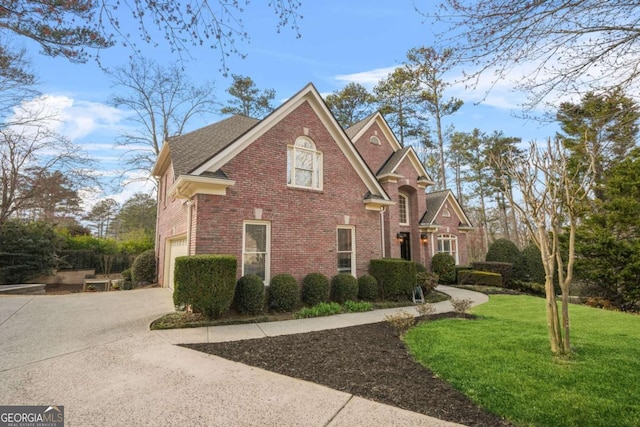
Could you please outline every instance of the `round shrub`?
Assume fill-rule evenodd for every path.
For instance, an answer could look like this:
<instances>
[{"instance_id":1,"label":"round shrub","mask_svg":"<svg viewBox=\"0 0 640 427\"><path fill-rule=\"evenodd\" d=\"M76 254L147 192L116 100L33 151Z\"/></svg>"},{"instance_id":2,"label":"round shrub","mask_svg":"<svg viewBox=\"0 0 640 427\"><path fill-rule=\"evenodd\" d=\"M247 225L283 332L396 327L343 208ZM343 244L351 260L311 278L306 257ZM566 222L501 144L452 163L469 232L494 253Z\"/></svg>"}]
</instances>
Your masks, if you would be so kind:
<instances>
[{"instance_id":1,"label":"round shrub","mask_svg":"<svg viewBox=\"0 0 640 427\"><path fill-rule=\"evenodd\" d=\"M310 306L314 306L322 302L327 302L329 298L330 284L327 277L320 273L311 273L304 277L302 284L302 301Z\"/></svg>"},{"instance_id":2,"label":"round shrub","mask_svg":"<svg viewBox=\"0 0 640 427\"><path fill-rule=\"evenodd\" d=\"M264 304L264 297L265 289L264 284L261 278L254 274L244 275L237 283L234 298L237 310L241 313L257 314L262 311Z\"/></svg>"},{"instance_id":3,"label":"round shrub","mask_svg":"<svg viewBox=\"0 0 640 427\"><path fill-rule=\"evenodd\" d=\"M331 283L331 300L338 303L343 303L348 300L356 300L358 293L358 282L355 277L348 273L340 273L333 277Z\"/></svg>"},{"instance_id":4,"label":"round shrub","mask_svg":"<svg viewBox=\"0 0 640 427\"><path fill-rule=\"evenodd\" d=\"M432 257L432 261L431 268L432 272L437 275L439 279L439 283L446 284L451 284L455 283L455 259L450 254L446 253L437 253Z\"/></svg>"},{"instance_id":5,"label":"round shrub","mask_svg":"<svg viewBox=\"0 0 640 427\"><path fill-rule=\"evenodd\" d=\"M486 256L486 262L500 262L511 263L513 266L513 271L512 280L526 280L526 272L525 261L523 256L515 243L505 238L501 238L496 240L490 244Z\"/></svg>"},{"instance_id":6,"label":"round shrub","mask_svg":"<svg viewBox=\"0 0 640 427\"><path fill-rule=\"evenodd\" d=\"M131 271L132 281L137 284L150 284L155 282L156 264L156 256L154 250L147 250L135 258L131 267Z\"/></svg>"},{"instance_id":7,"label":"round shrub","mask_svg":"<svg viewBox=\"0 0 640 427\"><path fill-rule=\"evenodd\" d=\"M418 272L416 275L416 285L421 287L424 295L428 294L435 289L438 283L438 276L434 274L425 271L423 272Z\"/></svg>"},{"instance_id":8,"label":"round shrub","mask_svg":"<svg viewBox=\"0 0 640 427\"><path fill-rule=\"evenodd\" d=\"M529 281L539 283L545 283L545 273L540 250L535 244L532 243L523 249L522 256L524 260L526 279Z\"/></svg>"},{"instance_id":9,"label":"round shrub","mask_svg":"<svg viewBox=\"0 0 640 427\"><path fill-rule=\"evenodd\" d=\"M122 271L121 275L123 279L123 280L131 282L132 280L132 273L131 268L129 268Z\"/></svg>"},{"instance_id":10,"label":"round shrub","mask_svg":"<svg viewBox=\"0 0 640 427\"><path fill-rule=\"evenodd\" d=\"M269 306L278 311L292 311L299 299L299 290L298 285L294 277L289 274L280 274L273 277L271 280L269 288Z\"/></svg>"},{"instance_id":11,"label":"round shrub","mask_svg":"<svg viewBox=\"0 0 640 427\"><path fill-rule=\"evenodd\" d=\"M378 299L378 283L375 277L369 274L361 276L358 280L358 298L362 300L373 301Z\"/></svg>"}]
</instances>

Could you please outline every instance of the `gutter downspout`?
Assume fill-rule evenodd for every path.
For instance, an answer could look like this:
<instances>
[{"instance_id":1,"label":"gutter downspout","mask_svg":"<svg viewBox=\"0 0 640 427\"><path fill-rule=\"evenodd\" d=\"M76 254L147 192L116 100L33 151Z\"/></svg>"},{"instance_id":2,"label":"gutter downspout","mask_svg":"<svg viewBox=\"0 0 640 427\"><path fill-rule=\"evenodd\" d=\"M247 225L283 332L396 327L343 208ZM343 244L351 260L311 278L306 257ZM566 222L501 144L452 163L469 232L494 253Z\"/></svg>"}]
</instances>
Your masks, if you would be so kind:
<instances>
[{"instance_id":1,"label":"gutter downspout","mask_svg":"<svg viewBox=\"0 0 640 427\"><path fill-rule=\"evenodd\" d=\"M382 258L385 258L385 239L384 218L384 213L386 209L384 206L380 208L380 216L381 236L381 250Z\"/></svg>"},{"instance_id":2,"label":"gutter downspout","mask_svg":"<svg viewBox=\"0 0 640 427\"><path fill-rule=\"evenodd\" d=\"M192 223L192 212L193 200L189 198L186 202L187 208L187 233L186 237L187 241L187 256L192 254L191 253L191 249L190 251L191 245Z\"/></svg>"}]
</instances>

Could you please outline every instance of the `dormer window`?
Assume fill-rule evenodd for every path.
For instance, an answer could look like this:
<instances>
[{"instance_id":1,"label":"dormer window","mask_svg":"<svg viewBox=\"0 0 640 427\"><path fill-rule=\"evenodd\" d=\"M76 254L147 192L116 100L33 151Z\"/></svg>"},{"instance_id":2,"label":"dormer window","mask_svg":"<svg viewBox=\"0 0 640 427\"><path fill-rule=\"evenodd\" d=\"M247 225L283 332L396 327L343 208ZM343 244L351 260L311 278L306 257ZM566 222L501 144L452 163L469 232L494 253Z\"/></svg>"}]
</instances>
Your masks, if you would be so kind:
<instances>
[{"instance_id":1,"label":"dormer window","mask_svg":"<svg viewBox=\"0 0 640 427\"><path fill-rule=\"evenodd\" d=\"M289 145L287 155L287 182L288 186L314 189L318 190L322 190L322 153L316 150L316 145L309 137L300 137L296 140L294 145Z\"/></svg>"},{"instance_id":2,"label":"dormer window","mask_svg":"<svg viewBox=\"0 0 640 427\"><path fill-rule=\"evenodd\" d=\"M409 209L408 198L405 194L399 194L398 197L399 217L399 221L400 225L409 225L408 216Z\"/></svg>"}]
</instances>

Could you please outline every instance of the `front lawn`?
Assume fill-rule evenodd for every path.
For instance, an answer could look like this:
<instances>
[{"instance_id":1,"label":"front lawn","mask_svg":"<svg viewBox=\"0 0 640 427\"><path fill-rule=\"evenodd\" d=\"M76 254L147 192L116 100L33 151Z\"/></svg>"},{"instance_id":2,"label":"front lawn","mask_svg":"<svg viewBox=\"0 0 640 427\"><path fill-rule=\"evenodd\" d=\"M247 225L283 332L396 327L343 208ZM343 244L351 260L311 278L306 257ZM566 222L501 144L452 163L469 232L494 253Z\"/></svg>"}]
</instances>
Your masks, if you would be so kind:
<instances>
[{"instance_id":1,"label":"front lawn","mask_svg":"<svg viewBox=\"0 0 640 427\"><path fill-rule=\"evenodd\" d=\"M476 320L450 319L423 323L412 329L405 335L405 342L415 358L487 410L502 416L518 425L531 426L640 426L640 316L600 310L583 306L571 305L570 309L573 355L565 358L554 357L550 352L546 323L544 299L527 296L493 295L489 302L471 310L480 318Z\"/></svg>"}]
</instances>

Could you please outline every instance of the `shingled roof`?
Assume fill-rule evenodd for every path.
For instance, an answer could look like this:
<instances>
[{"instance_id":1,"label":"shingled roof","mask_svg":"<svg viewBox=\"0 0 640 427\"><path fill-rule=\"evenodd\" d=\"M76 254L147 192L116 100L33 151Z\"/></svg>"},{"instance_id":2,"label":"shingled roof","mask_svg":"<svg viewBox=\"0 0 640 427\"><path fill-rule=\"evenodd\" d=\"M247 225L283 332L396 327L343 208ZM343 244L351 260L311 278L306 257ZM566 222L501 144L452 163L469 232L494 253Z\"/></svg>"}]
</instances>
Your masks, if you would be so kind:
<instances>
[{"instance_id":1,"label":"shingled roof","mask_svg":"<svg viewBox=\"0 0 640 427\"><path fill-rule=\"evenodd\" d=\"M190 173L197 167L218 153L258 123L260 120L240 115L235 115L218 122L204 127L189 133L170 138L168 142L171 154L175 175L178 176Z\"/></svg>"},{"instance_id":2,"label":"shingled roof","mask_svg":"<svg viewBox=\"0 0 640 427\"><path fill-rule=\"evenodd\" d=\"M407 146L393 153L377 173L376 176L380 176L388 174L393 172L400 163L406 154L411 148Z\"/></svg>"},{"instance_id":3,"label":"shingled roof","mask_svg":"<svg viewBox=\"0 0 640 427\"><path fill-rule=\"evenodd\" d=\"M362 120L354 124L345 130L346 133L348 137L352 140L356 135L376 114L377 113L373 113Z\"/></svg>"}]
</instances>

